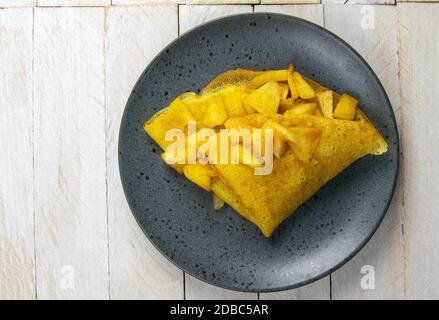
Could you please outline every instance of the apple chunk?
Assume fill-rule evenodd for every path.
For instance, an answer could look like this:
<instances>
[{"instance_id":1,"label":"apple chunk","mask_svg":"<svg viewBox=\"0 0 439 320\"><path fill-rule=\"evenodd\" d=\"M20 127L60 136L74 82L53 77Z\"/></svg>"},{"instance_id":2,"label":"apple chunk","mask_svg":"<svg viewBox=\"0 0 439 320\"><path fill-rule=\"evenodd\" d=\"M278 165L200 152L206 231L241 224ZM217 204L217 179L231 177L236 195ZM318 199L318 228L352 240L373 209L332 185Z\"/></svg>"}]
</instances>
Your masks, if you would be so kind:
<instances>
[{"instance_id":1,"label":"apple chunk","mask_svg":"<svg viewBox=\"0 0 439 320\"><path fill-rule=\"evenodd\" d=\"M258 113L265 114L276 114L278 109L279 105L281 99L282 89L278 83L273 81L270 81L259 88L255 90L247 96L244 102L247 107L255 109Z\"/></svg>"},{"instance_id":2,"label":"apple chunk","mask_svg":"<svg viewBox=\"0 0 439 320\"><path fill-rule=\"evenodd\" d=\"M269 70L263 72L259 75L252 79L250 83L251 88L258 88L266 83L274 81L275 82L287 81L287 74L288 76L287 70Z\"/></svg>"},{"instance_id":3,"label":"apple chunk","mask_svg":"<svg viewBox=\"0 0 439 320\"><path fill-rule=\"evenodd\" d=\"M282 89L281 100L283 100L287 99L288 95L290 90L288 84L284 82L280 82L279 85L280 85Z\"/></svg>"},{"instance_id":4,"label":"apple chunk","mask_svg":"<svg viewBox=\"0 0 439 320\"><path fill-rule=\"evenodd\" d=\"M294 71L294 67L291 63L288 67L288 75L287 79L291 94L291 98L294 100L298 98L299 96L299 95L295 86L293 78Z\"/></svg>"},{"instance_id":5,"label":"apple chunk","mask_svg":"<svg viewBox=\"0 0 439 320\"><path fill-rule=\"evenodd\" d=\"M206 127L211 128L222 125L226 121L228 117L227 111L221 97L215 96L209 100L207 108L202 120L203 123Z\"/></svg>"},{"instance_id":6,"label":"apple chunk","mask_svg":"<svg viewBox=\"0 0 439 320\"><path fill-rule=\"evenodd\" d=\"M295 105L290 109L285 112L284 115L285 116L287 117L291 115L304 114L309 114L314 115L316 111L317 107L315 103L311 102L312 103L303 103Z\"/></svg>"},{"instance_id":7,"label":"apple chunk","mask_svg":"<svg viewBox=\"0 0 439 320\"><path fill-rule=\"evenodd\" d=\"M246 115L247 113L243 103L243 97L247 94L241 90L237 88L227 88L222 90L221 95L229 117L233 117Z\"/></svg>"},{"instance_id":8,"label":"apple chunk","mask_svg":"<svg viewBox=\"0 0 439 320\"><path fill-rule=\"evenodd\" d=\"M307 82L298 72L294 72L292 76L292 78L294 85L297 90L299 97L303 99L310 99L315 97L315 92L313 89Z\"/></svg>"},{"instance_id":9,"label":"apple chunk","mask_svg":"<svg viewBox=\"0 0 439 320\"><path fill-rule=\"evenodd\" d=\"M290 133L293 135L294 139L288 142L289 145L296 157L301 161L306 164L310 163L312 159L313 154L317 147L320 140L321 134L321 129L317 128L310 128L296 127L294 128L289 128Z\"/></svg>"},{"instance_id":10,"label":"apple chunk","mask_svg":"<svg viewBox=\"0 0 439 320\"><path fill-rule=\"evenodd\" d=\"M328 118L332 119L334 117L333 112L333 92L330 90L327 90L319 92L316 95L318 101L322 112L325 117Z\"/></svg>"},{"instance_id":11,"label":"apple chunk","mask_svg":"<svg viewBox=\"0 0 439 320\"><path fill-rule=\"evenodd\" d=\"M351 120L353 120L355 116L356 112L356 107L358 103L358 100L351 96L347 94L343 94L340 99L340 100L336 106L334 113L334 117L338 119Z\"/></svg>"},{"instance_id":12,"label":"apple chunk","mask_svg":"<svg viewBox=\"0 0 439 320\"><path fill-rule=\"evenodd\" d=\"M278 159L280 159L286 150L287 146L287 145L284 138L278 134L274 134L273 139L273 152L274 156Z\"/></svg>"},{"instance_id":13,"label":"apple chunk","mask_svg":"<svg viewBox=\"0 0 439 320\"><path fill-rule=\"evenodd\" d=\"M316 128L290 127L286 127L272 120L267 120L263 127L272 128L274 131L274 135L279 134L286 141L296 157L302 162L306 164L310 163L312 159L312 156L320 140L321 130L322 129Z\"/></svg>"},{"instance_id":14,"label":"apple chunk","mask_svg":"<svg viewBox=\"0 0 439 320\"><path fill-rule=\"evenodd\" d=\"M211 178L215 176L215 172L210 165L203 165L198 163L196 164L188 164L183 167L183 172L186 178L188 179L202 188L207 191L211 191Z\"/></svg>"}]
</instances>

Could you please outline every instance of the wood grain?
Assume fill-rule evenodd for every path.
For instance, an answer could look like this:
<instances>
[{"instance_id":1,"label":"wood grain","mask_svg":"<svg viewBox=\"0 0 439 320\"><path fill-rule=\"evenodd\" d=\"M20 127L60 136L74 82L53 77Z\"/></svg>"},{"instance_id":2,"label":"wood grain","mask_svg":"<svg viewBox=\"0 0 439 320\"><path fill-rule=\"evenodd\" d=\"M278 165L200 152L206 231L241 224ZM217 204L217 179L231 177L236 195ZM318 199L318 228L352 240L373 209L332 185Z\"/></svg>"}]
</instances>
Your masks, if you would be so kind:
<instances>
[{"instance_id":1,"label":"wood grain","mask_svg":"<svg viewBox=\"0 0 439 320\"><path fill-rule=\"evenodd\" d=\"M312 22L319 25L323 26L323 6L319 5L258 5L254 7L254 12L263 12L280 13L295 16Z\"/></svg>"},{"instance_id":2,"label":"wood grain","mask_svg":"<svg viewBox=\"0 0 439 320\"><path fill-rule=\"evenodd\" d=\"M290 5L295 4L293 5L302 4L319 4L320 2L320 0L260 0L260 4L265 5L271 4L278 5Z\"/></svg>"},{"instance_id":3,"label":"wood grain","mask_svg":"<svg viewBox=\"0 0 439 320\"><path fill-rule=\"evenodd\" d=\"M436 31L439 27L439 4L398 4L400 44L399 52L401 85L401 103L403 115L404 167L404 237L407 299L439 299L439 256L438 252L439 234L439 217L438 213L439 201L439 172L437 168L439 161L439 129L437 125L439 118L439 111L437 105L437 93L439 89L439 38Z\"/></svg>"},{"instance_id":4,"label":"wood grain","mask_svg":"<svg viewBox=\"0 0 439 320\"><path fill-rule=\"evenodd\" d=\"M272 293L260 293L260 299L285 299L289 300L306 299L330 299L330 287L329 276L307 286L296 289ZM323 26L323 7L320 5L260 5L255 7L255 12L268 12L281 13L296 16L310 21Z\"/></svg>"},{"instance_id":5,"label":"wood grain","mask_svg":"<svg viewBox=\"0 0 439 320\"><path fill-rule=\"evenodd\" d=\"M6 9L0 11L0 60L2 64L0 71L0 144L2 152L0 160L0 299L35 299L34 223L33 180L32 87L32 60L33 56L32 43L32 9Z\"/></svg>"},{"instance_id":6,"label":"wood grain","mask_svg":"<svg viewBox=\"0 0 439 320\"><path fill-rule=\"evenodd\" d=\"M246 4L257 4L261 1L259 0L185 0L185 3L189 5L191 4L198 5L227 5Z\"/></svg>"},{"instance_id":7,"label":"wood grain","mask_svg":"<svg viewBox=\"0 0 439 320\"><path fill-rule=\"evenodd\" d=\"M163 47L177 36L177 8L173 5L165 6L111 7L108 12L106 28L106 48L105 52L106 68L106 102L107 110L106 117L107 171L110 254L110 291L112 299L183 299L183 273L158 252L148 240L142 232L131 213L124 195L120 181L117 157L117 149L120 120L128 97L136 81L146 66Z\"/></svg>"},{"instance_id":8,"label":"wood grain","mask_svg":"<svg viewBox=\"0 0 439 320\"><path fill-rule=\"evenodd\" d=\"M103 299L108 298L108 257L105 161L105 116L104 93L104 8L35 8L34 53L35 162L36 260L38 299Z\"/></svg>"},{"instance_id":9,"label":"wood grain","mask_svg":"<svg viewBox=\"0 0 439 320\"><path fill-rule=\"evenodd\" d=\"M417 3L415 2L421 3L419 2L428 3L434 3L439 1L437 0L398 0L395 2L399 3L408 2Z\"/></svg>"},{"instance_id":10,"label":"wood grain","mask_svg":"<svg viewBox=\"0 0 439 320\"><path fill-rule=\"evenodd\" d=\"M295 289L289 290L270 293L260 293L260 300L330 300L330 278L331 277L327 276L319 280L308 285Z\"/></svg>"},{"instance_id":11,"label":"wood grain","mask_svg":"<svg viewBox=\"0 0 439 320\"><path fill-rule=\"evenodd\" d=\"M252 7L248 5L210 5L206 6L192 5L181 5L179 9L179 14L180 34L198 25L208 21L214 19L224 16L235 14L252 12Z\"/></svg>"},{"instance_id":12,"label":"wood grain","mask_svg":"<svg viewBox=\"0 0 439 320\"><path fill-rule=\"evenodd\" d=\"M186 0L112 0L112 5L119 5L123 6L130 5L155 5L160 4L158 5L169 4L181 4L185 3Z\"/></svg>"},{"instance_id":13,"label":"wood grain","mask_svg":"<svg viewBox=\"0 0 439 320\"><path fill-rule=\"evenodd\" d=\"M332 274L332 299L399 299L404 297L404 282L402 240L402 216L403 212L402 193L402 180L400 179L390 208L380 227L364 249L344 266ZM374 29L362 29L361 20L366 13L361 11L363 6L325 6L325 27L338 35L354 47L365 59L371 66L381 81L390 99L399 124L401 125L401 119L399 89L397 46L397 17L396 6L373 6L375 24ZM363 290L360 284L362 277L361 268L367 264L375 268L375 290Z\"/></svg>"},{"instance_id":14,"label":"wood grain","mask_svg":"<svg viewBox=\"0 0 439 320\"><path fill-rule=\"evenodd\" d=\"M396 4L396 0L321 0L323 5L334 4L345 4L352 5L356 4L363 5L371 5L375 4L386 5Z\"/></svg>"},{"instance_id":15,"label":"wood grain","mask_svg":"<svg viewBox=\"0 0 439 320\"><path fill-rule=\"evenodd\" d=\"M238 291L229 290L208 284L189 275L185 273L186 287L186 299L189 300L253 300L257 299L257 293L246 293Z\"/></svg>"},{"instance_id":16,"label":"wood grain","mask_svg":"<svg viewBox=\"0 0 439 320\"><path fill-rule=\"evenodd\" d=\"M30 7L36 5L36 1L38 0L0 0L0 8L2 7L6 8L11 7Z\"/></svg>"},{"instance_id":17,"label":"wood grain","mask_svg":"<svg viewBox=\"0 0 439 320\"><path fill-rule=\"evenodd\" d=\"M111 0L37 0L37 5L40 6L102 6L109 5L111 4Z\"/></svg>"},{"instance_id":18,"label":"wood grain","mask_svg":"<svg viewBox=\"0 0 439 320\"><path fill-rule=\"evenodd\" d=\"M180 32L184 32L202 23L219 17L228 15L248 12L252 12L252 7L248 5L206 6L184 5L179 9ZM196 279L188 274L185 274L186 299L256 299L258 294L252 293L245 293L219 288Z\"/></svg>"}]
</instances>

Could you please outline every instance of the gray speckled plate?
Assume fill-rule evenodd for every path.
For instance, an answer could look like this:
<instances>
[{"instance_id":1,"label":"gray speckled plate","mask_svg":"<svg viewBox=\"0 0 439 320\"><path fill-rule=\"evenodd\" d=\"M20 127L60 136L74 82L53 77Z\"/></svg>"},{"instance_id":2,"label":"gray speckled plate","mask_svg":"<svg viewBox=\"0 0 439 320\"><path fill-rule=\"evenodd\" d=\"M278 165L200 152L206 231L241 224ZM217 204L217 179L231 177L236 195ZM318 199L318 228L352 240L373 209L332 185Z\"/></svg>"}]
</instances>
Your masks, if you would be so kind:
<instances>
[{"instance_id":1,"label":"gray speckled plate","mask_svg":"<svg viewBox=\"0 0 439 320\"><path fill-rule=\"evenodd\" d=\"M366 62L347 44L323 28L294 17L275 14L247 14L227 17L203 25L181 36L162 51L146 69L135 86L129 99L122 120L119 141L119 161L122 183L131 210L145 233L155 246L176 265L197 278L225 288L246 291L273 291L297 287L321 278L345 263L361 249L373 234L383 217L391 200L397 176L399 152L397 128L391 106L382 85ZM142 130L143 122L182 92L198 90L219 74L233 68L265 69L286 67L289 62L294 62L300 72L339 92L349 92L359 97L361 107L388 141L390 149L384 156L368 156L356 162L326 185L281 225L269 239L265 238L255 225L243 219L229 206L218 212L213 210L211 196L161 162L159 148Z\"/></svg>"}]
</instances>

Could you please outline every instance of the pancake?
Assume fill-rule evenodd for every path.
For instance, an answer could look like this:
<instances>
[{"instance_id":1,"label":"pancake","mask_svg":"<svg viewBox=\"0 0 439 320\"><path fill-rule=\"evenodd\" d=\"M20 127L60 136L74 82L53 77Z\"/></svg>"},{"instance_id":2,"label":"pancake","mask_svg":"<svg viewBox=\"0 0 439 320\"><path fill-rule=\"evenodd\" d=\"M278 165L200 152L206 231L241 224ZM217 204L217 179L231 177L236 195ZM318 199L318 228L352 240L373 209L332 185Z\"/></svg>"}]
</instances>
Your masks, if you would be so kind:
<instances>
[{"instance_id":1,"label":"pancake","mask_svg":"<svg viewBox=\"0 0 439 320\"><path fill-rule=\"evenodd\" d=\"M171 142L165 139L166 131L173 128L189 131L187 123L193 122L201 125L196 130L205 127L214 132L217 140L221 129L227 128L273 130L274 138L273 152L275 156L270 174L260 175L254 173L260 162L246 163L241 159L238 163L220 163L212 161L209 154L204 155L209 163L175 164L168 163L178 171L185 174L188 179L214 194L237 211L241 216L257 225L266 237L271 236L275 229L301 205L316 193L320 188L354 162L368 154L379 155L387 151L387 143L363 112L356 105L358 101L349 95L333 92L314 81L300 75L295 89L289 78L292 66L287 70L255 71L241 69L228 71L217 77L203 89L200 95L193 93L185 93L175 99L167 108L160 111L144 124L145 130L165 151ZM326 94L331 110L323 110L323 102L316 99L322 91ZM291 90L288 100L285 90L289 85L292 90L298 89L298 96L294 97ZM300 98L301 90L307 90L307 99ZM261 154L261 159L267 160L267 154ZM241 140L241 150L246 150Z\"/></svg>"}]
</instances>

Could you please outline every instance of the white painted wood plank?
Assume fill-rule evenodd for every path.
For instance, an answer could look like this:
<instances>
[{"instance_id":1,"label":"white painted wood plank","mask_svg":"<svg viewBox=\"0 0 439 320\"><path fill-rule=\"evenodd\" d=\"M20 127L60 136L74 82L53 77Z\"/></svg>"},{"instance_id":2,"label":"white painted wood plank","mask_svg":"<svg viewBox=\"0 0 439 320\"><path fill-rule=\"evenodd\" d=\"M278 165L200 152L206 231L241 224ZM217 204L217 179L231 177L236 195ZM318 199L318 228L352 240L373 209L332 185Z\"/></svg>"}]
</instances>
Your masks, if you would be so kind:
<instances>
[{"instance_id":1,"label":"white painted wood plank","mask_svg":"<svg viewBox=\"0 0 439 320\"><path fill-rule=\"evenodd\" d=\"M419 2L432 3L436 2L437 4L438 0L397 0L398 3L407 2L412 2L414 3Z\"/></svg>"},{"instance_id":2,"label":"white painted wood plank","mask_svg":"<svg viewBox=\"0 0 439 320\"><path fill-rule=\"evenodd\" d=\"M305 286L295 289L289 290L270 293L260 293L260 300L330 300L330 277L328 276L317 281Z\"/></svg>"},{"instance_id":3,"label":"white painted wood plank","mask_svg":"<svg viewBox=\"0 0 439 320\"><path fill-rule=\"evenodd\" d=\"M254 12L261 12L280 13L295 16L323 26L323 6L319 5L258 5L254 7Z\"/></svg>"},{"instance_id":4,"label":"white painted wood plank","mask_svg":"<svg viewBox=\"0 0 439 320\"><path fill-rule=\"evenodd\" d=\"M319 4L320 2L320 0L260 0L260 4L265 5L271 4L276 5L284 5L303 4Z\"/></svg>"},{"instance_id":5,"label":"white painted wood plank","mask_svg":"<svg viewBox=\"0 0 439 320\"><path fill-rule=\"evenodd\" d=\"M185 3L186 0L112 0L112 5L148 5L167 4L181 4Z\"/></svg>"},{"instance_id":6,"label":"white painted wood plank","mask_svg":"<svg viewBox=\"0 0 439 320\"><path fill-rule=\"evenodd\" d=\"M35 152L35 185L37 289L39 299L108 298L108 254L105 162L105 115L104 92L104 8L36 8L34 28L34 64Z\"/></svg>"},{"instance_id":7,"label":"white painted wood plank","mask_svg":"<svg viewBox=\"0 0 439 320\"><path fill-rule=\"evenodd\" d=\"M233 14L252 12L252 7L248 5L219 5L215 6L211 5L206 6L192 5L182 5L179 10L180 32L184 32L200 24L213 19ZM245 293L219 288L201 281L185 273L185 277L186 299L257 299L257 293Z\"/></svg>"},{"instance_id":8,"label":"white painted wood plank","mask_svg":"<svg viewBox=\"0 0 439 320\"><path fill-rule=\"evenodd\" d=\"M296 289L272 293L260 293L260 299L285 299L290 300L305 299L309 300L324 299L330 299L330 280L328 276L309 285ZM255 12L267 12L287 14L308 20L319 25L323 25L323 7L320 5L259 5L255 7Z\"/></svg>"},{"instance_id":9,"label":"white painted wood plank","mask_svg":"<svg viewBox=\"0 0 439 320\"><path fill-rule=\"evenodd\" d=\"M36 1L38 0L0 0L0 8L17 7L31 7L36 5Z\"/></svg>"},{"instance_id":10,"label":"white painted wood plank","mask_svg":"<svg viewBox=\"0 0 439 320\"><path fill-rule=\"evenodd\" d=\"M6 9L0 11L0 59L2 66L0 70L0 144L2 152L0 160L0 299L35 299L34 230L33 182L32 107L32 9Z\"/></svg>"},{"instance_id":11,"label":"white painted wood plank","mask_svg":"<svg viewBox=\"0 0 439 320\"><path fill-rule=\"evenodd\" d=\"M381 4L379 5L387 4L385 5L391 4L395 4L397 0L348 0L346 3L346 0L322 0L322 4L326 5L329 4L345 4L352 5L357 4L366 5Z\"/></svg>"},{"instance_id":12,"label":"white painted wood plank","mask_svg":"<svg viewBox=\"0 0 439 320\"><path fill-rule=\"evenodd\" d=\"M198 25L211 20L221 17L234 14L244 13L248 13L252 12L252 7L249 5L187 5L181 5L179 9L179 13L180 33L186 32L188 30Z\"/></svg>"},{"instance_id":13,"label":"white painted wood plank","mask_svg":"<svg viewBox=\"0 0 439 320\"><path fill-rule=\"evenodd\" d=\"M343 4L347 1L345 0L321 0L321 2L323 5L332 4Z\"/></svg>"},{"instance_id":14,"label":"white painted wood plank","mask_svg":"<svg viewBox=\"0 0 439 320\"><path fill-rule=\"evenodd\" d=\"M438 213L439 201L439 172L438 168L439 158L439 129L438 125L439 117L439 110L437 104L437 93L439 89L439 40L437 32L439 28L439 4L398 4L400 44L399 52L401 85L401 103L403 115L404 167L405 180L404 185L404 237L406 265L406 286L407 298L414 299L439 299L439 253L438 249L439 237L439 217Z\"/></svg>"},{"instance_id":15,"label":"white painted wood plank","mask_svg":"<svg viewBox=\"0 0 439 320\"><path fill-rule=\"evenodd\" d=\"M107 126L106 130L107 150L107 167L110 257L110 293L112 299L182 299L184 295L183 286L183 272L173 265L153 247L142 232L131 213L124 195L120 181L117 154L117 149L120 121L128 97L136 81L146 66L163 47L177 36L178 29L177 20L177 8L174 4L165 6L118 7L112 7L108 10L106 29L106 86Z\"/></svg>"},{"instance_id":16,"label":"white painted wood plank","mask_svg":"<svg viewBox=\"0 0 439 320\"><path fill-rule=\"evenodd\" d=\"M343 267L332 274L332 299L399 299L404 297L404 279L402 241L402 217L403 213L402 192L402 180L400 179L392 204L384 220L378 230L365 248ZM397 122L401 124L399 89L397 46L397 17L396 6L371 6L366 11L362 11L363 6L325 6L325 27L338 35L354 47L366 60L371 66L383 84L390 99L397 117ZM360 285L363 275L360 269L367 264L375 268L375 290L363 290ZM361 23L365 15L374 12L374 29L363 29Z\"/></svg>"},{"instance_id":17,"label":"white painted wood plank","mask_svg":"<svg viewBox=\"0 0 439 320\"><path fill-rule=\"evenodd\" d=\"M40 6L102 6L109 5L111 4L111 0L38 0L37 5Z\"/></svg>"},{"instance_id":18,"label":"white painted wood plank","mask_svg":"<svg viewBox=\"0 0 439 320\"><path fill-rule=\"evenodd\" d=\"M189 5L229 5L234 4L232 5L241 4L257 4L261 1L259 0L185 0L185 3Z\"/></svg>"},{"instance_id":19,"label":"white painted wood plank","mask_svg":"<svg viewBox=\"0 0 439 320\"><path fill-rule=\"evenodd\" d=\"M257 299L257 293L246 293L238 291L229 290L208 284L189 275L185 273L186 287L186 299L189 300L253 300Z\"/></svg>"}]
</instances>

